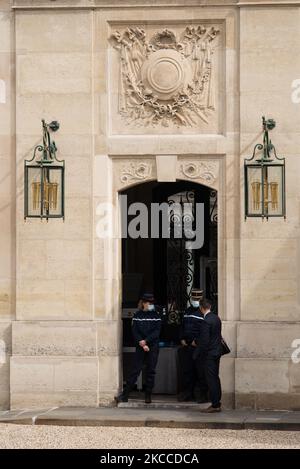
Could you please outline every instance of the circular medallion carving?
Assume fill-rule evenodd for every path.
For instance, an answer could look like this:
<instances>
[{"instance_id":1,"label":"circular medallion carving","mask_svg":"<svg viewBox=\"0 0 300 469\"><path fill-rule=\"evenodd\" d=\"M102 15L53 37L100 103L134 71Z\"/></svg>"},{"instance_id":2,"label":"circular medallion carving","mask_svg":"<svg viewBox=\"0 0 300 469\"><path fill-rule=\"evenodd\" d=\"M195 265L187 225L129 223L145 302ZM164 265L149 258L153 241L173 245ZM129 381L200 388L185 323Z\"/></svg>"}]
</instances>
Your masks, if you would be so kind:
<instances>
[{"instance_id":1,"label":"circular medallion carving","mask_svg":"<svg viewBox=\"0 0 300 469\"><path fill-rule=\"evenodd\" d=\"M209 124L209 119L215 108L215 98L216 86L213 80L213 70L214 66L213 55L216 48L217 38L222 30L217 27L206 22L202 23L185 24L181 31L176 26L176 31L165 28L154 31L150 28L144 29L140 26L124 26L121 31L115 30L110 37L110 41L119 54L119 95L113 106L118 106L119 114L123 117L125 125L142 126L156 126L169 127L169 125L195 127L205 124Z\"/></svg>"},{"instance_id":2,"label":"circular medallion carving","mask_svg":"<svg viewBox=\"0 0 300 469\"><path fill-rule=\"evenodd\" d=\"M174 94L185 86L188 81L190 72L189 65L180 52L168 49L161 49L161 50L154 52L143 65L141 70L142 82L148 94L156 94L160 100L169 100Z\"/></svg>"},{"instance_id":3,"label":"circular medallion carving","mask_svg":"<svg viewBox=\"0 0 300 469\"><path fill-rule=\"evenodd\" d=\"M148 70L147 76L150 86L156 91L163 93L167 93L174 92L183 82L183 70L177 62L170 58L159 58Z\"/></svg>"}]
</instances>

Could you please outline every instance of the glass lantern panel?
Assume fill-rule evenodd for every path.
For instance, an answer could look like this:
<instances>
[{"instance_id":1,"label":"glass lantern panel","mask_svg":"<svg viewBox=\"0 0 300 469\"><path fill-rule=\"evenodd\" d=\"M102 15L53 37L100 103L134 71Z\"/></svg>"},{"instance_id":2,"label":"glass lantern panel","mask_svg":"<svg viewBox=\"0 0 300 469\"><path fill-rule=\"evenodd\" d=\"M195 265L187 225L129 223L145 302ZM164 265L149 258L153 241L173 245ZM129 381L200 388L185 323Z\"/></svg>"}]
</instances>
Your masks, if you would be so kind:
<instances>
[{"instance_id":1,"label":"glass lantern panel","mask_svg":"<svg viewBox=\"0 0 300 469\"><path fill-rule=\"evenodd\" d=\"M283 167L284 166L280 165L267 166L267 183L266 196L268 209L267 214L270 216L282 216L284 209L284 202L283 171Z\"/></svg>"},{"instance_id":2,"label":"glass lantern panel","mask_svg":"<svg viewBox=\"0 0 300 469\"><path fill-rule=\"evenodd\" d=\"M27 187L24 189L28 191L25 195L25 198L27 194L27 208L28 216L32 217L41 215L41 167L26 167L27 175Z\"/></svg>"},{"instance_id":3,"label":"glass lantern panel","mask_svg":"<svg viewBox=\"0 0 300 469\"><path fill-rule=\"evenodd\" d=\"M250 165L246 167L247 175L247 179L245 182L247 185L247 206L248 216L258 216L262 215L262 203L263 199L262 186L262 170L261 166L250 166Z\"/></svg>"},{"instance_id":4,"label":"glass lantern panel","mask_svg":"<svg viewBox=\"0 0 300 469\"><path fill-rule=\"evenodd\" d=\"M43 186L44 190L44 215L48 215L50 217L58 217L63 215L63 167L46 167L44 170L44 182Z\"/></svg>"}]
</instances>

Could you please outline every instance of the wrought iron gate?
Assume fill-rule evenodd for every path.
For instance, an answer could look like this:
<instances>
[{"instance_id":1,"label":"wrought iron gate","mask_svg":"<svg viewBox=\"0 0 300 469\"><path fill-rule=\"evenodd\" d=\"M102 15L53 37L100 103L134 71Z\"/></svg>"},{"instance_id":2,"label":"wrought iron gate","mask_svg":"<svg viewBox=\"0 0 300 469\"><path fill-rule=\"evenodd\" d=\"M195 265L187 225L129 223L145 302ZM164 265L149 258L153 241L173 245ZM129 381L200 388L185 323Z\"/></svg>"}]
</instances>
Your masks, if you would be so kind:
<instances>
[{"instance_id":1,"label":"wrought iron gate","mask_svg":"<svg viewBox=\"0 0 300 469\"><path fill-rule=\"evenodd\" d=\"M195 190L179 192L167 198L170 208L170 237L167 241L166 256L167 268L166 266L167 278L167 301L166 310L169 324L179 324L181 320L181 315L190 304L191 292L193 287L204 289L205 294L213 300L213 307L217 311L217 254L216 250L217 242L217 192L211 190L209 196L209 227L207 233L209 233L209 242L208 255L202 257L199 249L192 250L187 248L189 239L185 235L184 226L188 221L194 231L196 225L195 214L195 205L196 201ZM178 239L175 235L177 230L182 231L182 237ZM190 207L190 210L186 211L186 207ZM208 262L199 262L204 259Z\"/></svg>"}]
</instances>

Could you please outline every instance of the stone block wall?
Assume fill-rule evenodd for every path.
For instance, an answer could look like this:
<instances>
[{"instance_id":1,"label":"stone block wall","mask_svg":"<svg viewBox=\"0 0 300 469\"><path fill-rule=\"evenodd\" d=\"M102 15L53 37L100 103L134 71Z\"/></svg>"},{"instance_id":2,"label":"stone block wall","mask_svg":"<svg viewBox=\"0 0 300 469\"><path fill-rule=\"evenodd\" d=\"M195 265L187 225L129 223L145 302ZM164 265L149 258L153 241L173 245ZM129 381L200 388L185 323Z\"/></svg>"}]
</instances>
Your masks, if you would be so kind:
<instances>
[{"instance_id":1,"label":"stone block wall","mask_svg":"<svg viewBox=\"0 0 300 469\"><path fill-rule=\"evenodd\" d=\"M121 253L118 239L98 239L97 229L103 203L111 203L118 215L118 192L131 185L157 179L163 181L171 177L209 184L203 177L203 165L218 165L212 186L219 190L219 275L220 313L224 323L224 335L232 349L231 355L222 359L221 371L225 405L262 408L300 408L299 365L291 361L292 341L300 337L299 274L299 149L300 104L292 98L294 84L300 74L300 1L289 4L279 1L254 0L250 2L228 1L179 1L170 6L166 0L127 1L128 9L120 8L115 0L62 0L58 3L47 0L0 0L0 164L0 345L5 351L0 357L0 408L23 407L110 404L121 383ZM148 34L167 28L179 33L186 25L213 24L220 29L220 39L216 53L215 84L217 105L206 132L204 123L191 130L181 126L174 134L162 126L154 128L127 126L118 114L120 55L109 40L113 32L131 25L144 27ZM23 162L41 140L41 118L60 120L61 126L56 138L60 158L66 159L66 219L42 223L36 220L23 220ZM287 220L276 219L265 222L255 219L244 220L243 189L243 158L251 155L254 144L261 141L261 115L274 118L278 123L271 136L279 155L286 156L287 174ZM150 170L149 177L144 178L135 172L140 161ZM112 224L118 234L117 215Z\"/></svg>"}]
</instances>

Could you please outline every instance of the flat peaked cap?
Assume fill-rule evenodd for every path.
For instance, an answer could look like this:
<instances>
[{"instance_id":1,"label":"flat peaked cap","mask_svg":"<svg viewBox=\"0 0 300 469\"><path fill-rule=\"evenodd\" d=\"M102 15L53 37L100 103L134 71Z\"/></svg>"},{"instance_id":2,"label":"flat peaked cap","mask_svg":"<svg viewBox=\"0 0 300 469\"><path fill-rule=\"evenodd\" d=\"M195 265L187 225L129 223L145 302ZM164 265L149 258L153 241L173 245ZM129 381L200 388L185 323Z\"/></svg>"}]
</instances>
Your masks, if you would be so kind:
<instances>
[{"instance_id":1,"label":"flat peaked cap","mask_svg":"<svg viewBox=\"0 0 300 469\"><path fill-rule=\"evenodd\" d=\"M156 301L154 299L154 295L152 293L146 292L142 295L141 299L144 301L152 302Z\"/></svg>"},{"instance_id":2,"label":"flat peaked cap","mask_svg":"<svg viewBox=\"0 0 300 469\"><path fill-rule=\"evenodd\" d=\"M203 299L203 290L198 289L194 288L193 288L191 292L191 296L192 298L199 299L199 300Z\"/></svg>"}]
</instances>

